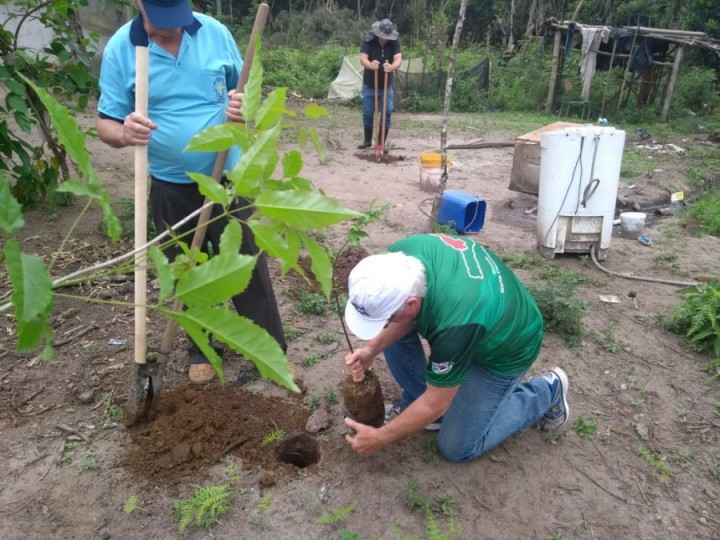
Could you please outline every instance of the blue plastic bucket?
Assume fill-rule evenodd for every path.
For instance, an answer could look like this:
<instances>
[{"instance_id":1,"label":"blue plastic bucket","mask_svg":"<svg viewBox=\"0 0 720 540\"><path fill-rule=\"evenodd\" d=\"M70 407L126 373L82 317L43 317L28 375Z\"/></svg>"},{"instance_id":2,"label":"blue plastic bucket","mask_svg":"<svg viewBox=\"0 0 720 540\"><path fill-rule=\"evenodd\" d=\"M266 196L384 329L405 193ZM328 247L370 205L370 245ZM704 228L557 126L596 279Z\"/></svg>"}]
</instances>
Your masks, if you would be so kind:
<instances>
[{"instance_id":1,"label":"blue plastic bucket","mask_svg":"<svg viewBox=\"0 0 720 540\"><path fill-rule=\"evenodd\" d=\"M483 198L463 192L459 190L446 190L442 195L440 204L438 210L437 219L438 223L452 227L458 233L462 234L478 232L483 228L487 203Z\"/></svg>"}]
</instances>

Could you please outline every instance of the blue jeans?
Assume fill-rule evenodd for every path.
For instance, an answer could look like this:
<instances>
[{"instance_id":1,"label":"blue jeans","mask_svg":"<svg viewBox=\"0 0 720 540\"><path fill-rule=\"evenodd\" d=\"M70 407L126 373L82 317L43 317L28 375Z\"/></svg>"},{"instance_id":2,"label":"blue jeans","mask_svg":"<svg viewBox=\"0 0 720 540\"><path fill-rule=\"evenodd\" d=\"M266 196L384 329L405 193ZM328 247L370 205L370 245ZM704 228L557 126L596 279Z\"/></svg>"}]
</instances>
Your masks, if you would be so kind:
<instances>
[{"instance_id":1,"label":"blue jeans","mask_svg":"<svg viewBox=\"0 0 720 540\"><path fill-rule=\"evenodd\" d=\"M375 105L374 92L374 88L368 86L363 84L361 93L362 103L363 127L372 128L374 124L374 109ZM389 130L391 123L391 118L394 106L394 93L391 85L387 90L387 106L385 118L385 129ZM384 92L382 88L382 81L380 81L380 86L378 90L378 109L380 118L379 121L381 121Z\"/></svg>"},{"instance_id":2,"label":"blue jeans","mask_svg":"<svg viewBox=\"0 0 720 540\"><path fill-rule=\"evenodd\" d=\"M438 435L438 448L442 455L451 462L464 462L478 457L497 446L507 438L536 424L550 408L552 397L549 382L540 376L520 384L525 372L515 376L498 375L481 366L473 365L467 379L462 383L442 421L442 426ZM413 331L384 350L384 355L391 373L403 390L399 406L406 407L421 395L426 389L425 371L427 362L419 334Z\"/></svg>"}]
</instances>

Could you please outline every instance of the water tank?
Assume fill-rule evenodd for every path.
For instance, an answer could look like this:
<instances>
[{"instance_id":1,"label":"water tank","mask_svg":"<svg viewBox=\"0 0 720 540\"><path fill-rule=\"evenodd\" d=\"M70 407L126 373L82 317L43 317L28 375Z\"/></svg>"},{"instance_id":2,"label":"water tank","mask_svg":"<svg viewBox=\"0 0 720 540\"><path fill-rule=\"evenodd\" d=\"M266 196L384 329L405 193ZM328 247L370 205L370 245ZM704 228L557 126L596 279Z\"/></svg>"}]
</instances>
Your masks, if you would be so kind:
<instances>
[{"instance_id":1,"label":"water tank","mask_svg":"<svg viewBox=\"0 0 720 540\"><path fill-rule=\"evenodd\" d=\"M542 134L540 140L541 156L538 194L537 233L538 250L544 257L552 259L558 253L590 253L591 246L595 245L595 252L599 260L605 259L610 244L625 137L624 131L609 127L587 125Z\"/></svg>"}]
</instances>

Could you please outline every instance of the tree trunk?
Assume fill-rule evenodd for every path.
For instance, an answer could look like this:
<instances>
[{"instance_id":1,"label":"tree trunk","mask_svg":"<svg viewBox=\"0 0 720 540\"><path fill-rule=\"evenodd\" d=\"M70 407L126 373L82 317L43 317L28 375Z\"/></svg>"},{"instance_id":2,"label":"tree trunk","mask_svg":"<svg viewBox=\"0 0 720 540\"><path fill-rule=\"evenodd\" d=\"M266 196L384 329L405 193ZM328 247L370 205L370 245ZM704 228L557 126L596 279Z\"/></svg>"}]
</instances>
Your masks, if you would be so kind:
<instances>
[{"instance_id":1,"label":"tree trunk","mask_svg":"<svg viewBox=\"0 0 720 540\"><path fill-rule=\"evenodd\" d=\"M448 64L448 70L445 93L443 116L441 130L441 162L442 174L436 195L433 202L429 227L431 231L437 221L437 215L439 206L447 181L448 176L447 171L447 131L451 100L453 78L458 45L462 31L468 0L461 0L458 18L453 39L450 57Z\"/></svg>"}]
</instances>

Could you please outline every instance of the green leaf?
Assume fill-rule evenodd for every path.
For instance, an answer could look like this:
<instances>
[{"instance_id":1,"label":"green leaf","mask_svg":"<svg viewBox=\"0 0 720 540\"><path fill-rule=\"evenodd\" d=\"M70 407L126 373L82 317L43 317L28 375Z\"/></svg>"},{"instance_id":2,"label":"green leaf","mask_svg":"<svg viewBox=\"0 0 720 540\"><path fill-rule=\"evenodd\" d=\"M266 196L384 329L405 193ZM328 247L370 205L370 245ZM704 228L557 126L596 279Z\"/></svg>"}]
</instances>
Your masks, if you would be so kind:
<instances>
[{"instance_id":1,"label":"green leaf","mask_svg":"<svg viewBox=\"0 0 720 540\"><path fill-rule=\"evenodd\" d=\"M220 253L231 253L239 251L242 243L242 238L243 234L241 224L236 220L230 220L225 227L221 236L219 248L220 248Z\"/></svg>"},{"instance_id":2,"label":"green leaf","mask_svg":"<svg viewBox=\"0 0 720 540\"><path fill-rule=\"evenodd\" d=\"M173 291L175 280L168 259L159 247L153 245L149 250L148 254L157 271L157 280L160 287L159 301L163 302L167 300L171 297Z\"/></svg>"},{"instance_id":3,"label":"green leaf","mask_svg":"<svg viewBox=\"0 0 720 540\"><path fill-rule=\"evenodd\" d=\"M316 151L319 156L324 156L324 146L321 141L321 140L317 131L313 129L308 129L308 133Z\"/></svg>"},{"instance_id":4,"label":"green leaf","mask_svg":"<svg viewBox=\"0 0 720 540\"><path fill-rule=\"evenodd\" d=\"M8 109L18 112L28 112L28 107L25 100L21 97L13 94L7 95L6 101Z\"/></svg>"},{"instance_id":5,"label":"green leaf","mask_svg":"<svg viewBox=\"0 0 720 540\"><path fill-rule=\"evenodd\" d=\"M360 217L361 213L348 209L336 200L316 192L296 191L267 191L260 194L255 201L256 208L266 216L302 230L307 230L324 227L338 223L344 220Z\"/></svg>"},{"instance_id":6,"label":"green leaf","mask_svg":"<svg viewBox=\"0 0 720 540\"><path fill-rule=\"evenodd\" d=\"M311 258L311 269L316 279L321 286L322 291L326 298L329 298L333 285L333 270L332 263L327 250L308 235L301 235L302 240Z\"/></svg>"},{"instance_id":7,"label":"green leaf","mask_svg":"<svg viewBox=\"0 0 720 540\"><path fill-rule=\"evenodd\" d=\"M210 176L200 173L187 172L188 176L198 184L200 193L214 203L226 206L230 203L230 197L223 185Z\"/></svg>"},{"instance_id":8,"label":"green leaf","mask_svg":"<svg viewBox=\"0 0 720 540\"><path fill-rule=\"evenodd\" d=\"M184 329L190 338L198 347L205 357L214 368L220 380L221 384L225 384L225 377L223 367L223 361L209 341L205 322L212 323L213 319L204 320L195 318L196 311L189 310L178 312L173 311L166 314L175 320ZM227 311L225 306L224 310Z\"/></svg>"},{"instance_id":9,"label":"green leaf","mask_svg":"<svg viewBox=\"0 0 720 540\"><path fill-rule=\"evenodd\" d=\"M302 155L298 150L292 150L285 153L282 160L283 168L283 178L292 178L297 176L302 169L303 164Z\"/></svg>"},{"instance_id":10,"label":"green leaf","mask_svg":"<svg viewBox=\"0 0 720 540\"><path fill-rule=\"evenodd\" d=\"M188 328L192 327L195 334L200 328L213 335L215 339L226 344L255 363L263 377L270 379L295 392L300 392L293 379L288 360L276 340L263 329L250 320L226 309L206 307L194 307L181 312L173 312L169 314L195 339ZM208 352L212 351L212 347L207 344ZM201 338L207 334L201 334L197 339ZM205 350L201 345L202 352L207 354Z\"/></svg>"},{"instance_id":11,"label":"green leaf","mask_svg":"<svg viewBox=\"0 0 720 540\"><path fill-rule=\"evenodd\" d=\"M44 263L39 257L22 253L20 243L13 239L8 239L5 244L4 251L9 277L14 290L11 296L11 301L15 308L15 314L18 325L18 352L26 351L37 345L42 337L48 335L47 318L53 305L52 284Z\"/></svg>"},{"instance_id":12,"label":"green leaf","mask_svg":"<svg viewBox=\"0 0 720 540\"><path fill-rule=\"evenodd\" d=\"M20 73L16 74L32 87L49 113L59 141L65 148L68 154L77 165L81 173L91 184L99 185L100 181L90 161L90 155L86 148L85 136L79 129L76 122L67 109L62 106L46 91L24 76Z\"/></svg>"},{"instance_id":13,"label":"green leaf","mask_svg":"<svg viewBox=\"0 0 720 540\"><path fill-rule=\"evenodd\" d=\"M254 143L241 157L235 169L227 173L227 177L233 184L239 196L253 196L258 187L271 176L277 164L278 158L277 148L281 130L280 126L276 125L272 129L262 132Z\"/></svg>"},{"instance_id":14,"label":"green leaf","mask_svg":"<svg viewBox=\"0 0 720 540\"><path fill-rule=\"evenodd\" d=\"M304 115L309 118L313 119L321 117L328 117L329 115L326 108L313 103L309 103L311 104L306 105L303 111Z\"/></svg>"},{"instance_id":15,"label":"green leaf","mask_svg":"<svg viewBox=\"0 0 720 540\"><path fill-rule=\"evenodd\" d=\"M254 124L256 115L259 107L262 96L262 90L263 68L259 59L261 43L259 38L255 39L255 52L248 80L243 90L243 102L241 108L241 112L246 122L250 124Z\"/></svg>"},{"instance_id":16,"label":"green leaf","mask_svg":"<svg viewBox=\"0 0 720 540\"><path fill-rule=\"evenodd\" d=\"M11 187L9 182L4 176L0 174L0 229L9 232L18 232L24 225L24 220L22 214L22 207L17 201L11 193Z\"/></svg>"},{"instance_id":17,"label":"green leaf","mask_svg":"<svg viewBox=\"0 0 720 540\"><path fill-rule=\"evenodd\" d=\"M176 289L177 298L181 300L188 306L205 306L224 302L229 298L244 291L248 284L257 260L257 256L242 255L238 253L226 252L212 257L206 262L190 269L179 278Z\"/></svg>"},{"instance_id":18,"label":"green leaf","mask_svg":"<svg viewBox=\"0 0 720 540\"><path fill-rule=\"evenodd\" d=\"M3 81L9 91L22 97L26 96L26 90L25 86L18 82L10 78Z\"/></svg>"},{"instance_id":19,"label":"green leaf","mask_svg":"<svg viewBox=\"0 0 720 540\"><path fill-rule=\"evenodd\" d=\"M287 88L277 88L270 93L259 108L255 118L255 125L256 129L261 130L267 129L277 123L286 113L291 114L285 107Z\"/></svg>"},{"instance_id":20,"label":"green leaf","mask_svg":"<svg viewBox=\"0 0 720 540\"><path fill-rule=\"evenodd\" d=\"M248 134L247 128L245 124L230 122L226 122L205 129L191 139L184 151L222 152L229 149L236 144L244 151L249 148L252 142Z\"/></svg>"},{"instance_id":21,"label":"green leaf","mask_svg":"<svg viewBox=\"0 0 720 540\"><path fill-rule=\"evenodd\" d=\"M253 232L256 244L270 256L282 261L282 272L283 274L290 268L294 268L300 275L304 275L302 269L298 264L300 243L296 232L287 228L284 224L275 222L269 224L260 220L252 219L246 222ZM287 239L292 237L293 241Z\"/></svg>"}]
</instances>

